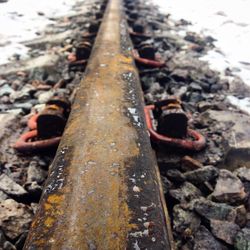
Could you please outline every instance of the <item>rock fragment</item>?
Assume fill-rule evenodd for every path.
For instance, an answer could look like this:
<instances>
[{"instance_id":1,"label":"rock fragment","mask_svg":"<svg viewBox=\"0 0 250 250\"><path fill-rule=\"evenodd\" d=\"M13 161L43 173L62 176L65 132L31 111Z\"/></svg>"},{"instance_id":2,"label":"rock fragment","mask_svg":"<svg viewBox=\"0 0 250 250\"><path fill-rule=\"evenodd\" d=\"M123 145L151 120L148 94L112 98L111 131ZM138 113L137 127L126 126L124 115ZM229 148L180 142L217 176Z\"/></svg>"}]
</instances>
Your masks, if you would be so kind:
<instances>
[{"instance_id":1,"label":"rock fragment","mask_svg":"<svg viewBox=\"0 0 250 250\"><path fill-rule=\"evenodd\" d=\"M41 91L41 92L38 96L38 100L40 104L43 104L50 100L54 95L54 91L52 90L48 91Z\"/></svg>"},{"instance_id":2,"label":"rock fragment","mask_svg":"<svg viewBox=\"0 0 250 250\"><path fill-rule=\"evenodd\" d=\"M193 82L191 84L190 82L189 89L192 91L196 91L201 92L202 90L202 88L199 83Z\"/></svg>"},{"instance_id":3,"label":"rock fragment","mask_svg":"<svg viewBox=\"0 0 250 250\"><path fill-rule=\"evenodd\" d=\"M218 175L219 171L218 169L212 166L205 166L205 167L192 171L185 173L184 175L188 181L195 185L197 185L203 183L207 181L211 181L215 179Z\"/></svg>"},{"instance_id":4,"label":"rock fragment","mask_svg":"<svg viewBox=\"0 0 250 250\"><path fill-rule=\"evenodd\" d=\"M234 174L238 176L242 181L249 181L250 183L250 169L246 167L242 167L237 169L234 171Z\"/></svg>"},{"instance_id":5,"label":"rock fragment","mask_svg":"<svg viewBox=\"0 0 250 250\"><path fill-rule=\"evenodd\" d=\"M200 218L194 212L188 211L185 210L180 207L180 205L176 205L173 210L173 227L176 232L184 234L187 232L190 234L192 234L197 230L200 225Z\"/></svg>"},{"instance_id":6,"label":"rock fragment","mask_svg":"<svg viewBox=\"0 0 250 250\"><path fill-rule=\"evenodd\" d=\"M236 221L235 219L236 224L240 226L240 227L244 227L246 225L247 219L247 211L244 205L240 205L242 206L239 206L235 208L236 212Z\"/></svg>"},{"instance_id":7,"label":"rock fragment","mask_svg":"<svg viewBox=\"0 0 250 250\"><path fill-rule=\"evenodd\" d=\"M9 96L9 95L13 93L15 91L7 84L6 84L0 88L0 97L4 96L5 95Z\"/></svg>"},{"instance_id":8,"label":"rock fragment","mask_svg":"<svg viewBox=\"0 0 250 250\"><path fill-rule=\"evenodd\" d=\"M229 147L228 153L225 161L229 167L233 165L232 163L235 163L235 159L240 160L240 158L245 157L246 151L250 145L250 135L249 116L239 113L232 111L224 111L208 110L202 114L201 118L204 120L212 120L216 121L217 126L224 128L231 128L226 130L227 131L224 135ZM232 157L233 154L234 160Z\"/></svg>"},{"instance_id":9,"label":"rock fragment","mask_svg":"<svg viewBox=\"0 0 250 250\"><path fill-rule=\"evenodd\" d=\"M223 203L216 203L209 200L204 199L200 199L196 201L194 205L194 208L197 213L203 217L208 220L212 219L219 220L231 221L235 221L236 216L236 212L234 208L234 207L231 206Z\"/></svg>"},{"instance_id":10,"label":"rock fragment","mask_svg":"<svg viewBox=\"0 0 250 250\"><path fill-rule=\"evenodd\" d=\"M10 99L12 102L23 101L28 101L26 100L30 99L32 93L35 92L35 88L30 84L26 84L20 91L16 91L12 93L11 92Z\"/></svg>"},{"instance_id":11,"label":"rock fragment","mask_svg":"<svg viewBox=\"0 0 250 250\"><path fill-rule=\"evenodd\" d=\"M180 82L185 82L189 80L189 71L184 69L175 69L171 74L171 76L175 81Z\"/></svg>"},{"instance_id":12,"label":"rock fragment","mask_svg":"<svg viewBox=\"0 0 250 250\"><path fill-rule=\"evenodd\" d=\"M174 182L181 183L185 181L186 179L184 175L185 174L182 174L179 170L175 169L171 169L169 170L168 170L166 174L169 180Z\"/></svg>"},{"instance_id":13,"label":"rock fragment","mask_svg":"<svg viewBox=\"0 0 250 250\"><path fill-rule=\"evenodd\" d=\"M194 159L189 156L186 156L181 159L181 166L182 170L186 172L187 171L191 171L196 170L203 167L203 165L198 161Z\"/></svg>"},{"instance_id":14,"label":"rock fragment","mask_svg":"<svg viewBox=\"0 0 250 250\"><path fill-rule=\"evenodd\" d=\"M246 228L245 228L238 232L238 234L236 236L234 246L236 250L249 250L250 248L250 229Z\"/></svg>"},{"instance_id":15,"label":"rock fragment","mask_svg":"<svg viewBox=\"0 0 250 250\"><path fill-rule=\"evenodd\" d=\"M8 199L8 197L4 192L0 190L0 201L2 201Z\"/></svg>"},{"instance_id":16,"label":"rock fragment","mask_svg":"<svg viewBox=\"0 0 250 250\"><path fill-rule=\"evenodd\" d=\"M214 105L209 102L205 101L201 101L200 103L199 101L198 108L199 112L205 112L207 110L211 109L213 106Z\"/></svg>"},{"instance_id":17,"label":"rock fragment","mask_svg":"<svg viewBox=\"0 0 250 250\"><path fill-rule=\"evenodd\" d=\"M200 227L196 234L195 233L194 246L193 250L222 250L222 248L220 244L213 236L208 230L206 227L202 226L200 226Z\"/></svg>"},{"instance_id":18,"label":"rock fragment","mask_svg":"<svg viewBox=\"0 0 250 250\"><path fill-rule=\"evenodd\" d=\"M3 246L3 250L16 250L16 248L11 242L7 241L5 242L4 242Z\"/></svg>"},{"instance_id":19,"label":"rock fragment","mask_svg":"<svg viewBox=\"0 0 250 250\"><path fill-rule=\"evenodd\" d=\"M45 180L46 176L46 172L42 169L40 167L36 161L31 161L28 168L27 175L27 183L36 182L39 184L43 183Z\"/></svg>"},{"instance_id":20,"label":"rock fragment","mask_svg":"<svg viewBox=\"0 0 250 250\"><path fill-rule=\"evenodd\" d=\"M190 183L189 182L185 182L180 188L171 190L170 189L169 193L171 197L177 200L181 203L184 203L189 202L194 199L201 197L202 195L201 191L196 187Z\"/></svg>"},{"instance_id":21,"label":"rock fragment","mask_svg":"<svg viewBox=\"0 0 250 250\"><path fill-rule=\"evenodd\" d=\"M219 177L216 184L214 192L211 195L214 200L221 202L230 203L234 203L240 201L241 201L246 197L246 193L245 193L243 184L240 180L239 178L238 178L229 171L224 169L220 171Z\"/></svg>"},{"instance_id":22,"label":"rock fragment","mask_svg":"<svg viewBox=\"0 0 250 250\"><path fill-rule=\"evenodd\" d=\"M7 199L7 200L0 202L0 226L4 232L7 237L13 240L17 238L19 236L24 232L29 229L30 225L31 224L33 215L30 209L26 205L19 203L18 203L11 199Z\"/></svg>"},{"instance_id":23,"label":"rock fragment","mask_svg":"<svg viewBox=\"0 0 250 250\"><path fill-rule=\"evenodd\" d=\"M1 120L0 127L0 141L7 136L8 136L9 132L8 129L13 126L11 125L15 123L17 119L17 115L16 115L12 113L6 113L4 114L0 114L0 122Z\"/></svg>"},{"instance_id":24,"label":"rock fragment","mask_svg":"<svg viewBox=\"0 0 250 250\"><path fill-rule=\"evenodd\" d=\"M21 186L15 182L5 174L2 174L0 177L0 190L1 190L5 193L11 196L16 197L22 197L26 195L27 193L25 189Z\"/></svg>"},{"instance_id":25,"label":"rock fragment","mask_svg":"<svg viewBox=\"0 0 250 250\"><path fill-rule=\"evenodd\" d=\"M232 222L223 221L217 220L210 220L210 225L211 231L215 237L223 241L228 244L233 245L236 235L240 229L240 227L236 224Z\"/></svg>"}]
</instances>

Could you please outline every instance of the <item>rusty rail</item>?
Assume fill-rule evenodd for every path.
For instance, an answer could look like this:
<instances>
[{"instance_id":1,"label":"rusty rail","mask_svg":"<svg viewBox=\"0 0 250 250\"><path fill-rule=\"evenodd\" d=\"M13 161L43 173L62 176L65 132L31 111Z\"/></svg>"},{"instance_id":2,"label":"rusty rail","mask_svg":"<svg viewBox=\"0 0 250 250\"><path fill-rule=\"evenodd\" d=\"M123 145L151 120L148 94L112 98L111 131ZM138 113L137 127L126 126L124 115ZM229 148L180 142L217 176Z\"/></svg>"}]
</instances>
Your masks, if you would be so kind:
<instances>
[{"instance_id":1,"label":"rusty rail","mask_svg":"<svg viewBox=\"0 0 250 250\"><path fill-rule=\"evenodd\" d=\"M173 244L168 216L155 157L152 151L146 128L143 107L143 100L137 71L132 56L132 47L127 30L127 26L123 13L121 0L110 0L107 7L86 71L84 78L80 84L65 131L52 166L40 203L39 209L32 224L24 249L123 249L173 249Z\"/></svg>"}]
</instances>

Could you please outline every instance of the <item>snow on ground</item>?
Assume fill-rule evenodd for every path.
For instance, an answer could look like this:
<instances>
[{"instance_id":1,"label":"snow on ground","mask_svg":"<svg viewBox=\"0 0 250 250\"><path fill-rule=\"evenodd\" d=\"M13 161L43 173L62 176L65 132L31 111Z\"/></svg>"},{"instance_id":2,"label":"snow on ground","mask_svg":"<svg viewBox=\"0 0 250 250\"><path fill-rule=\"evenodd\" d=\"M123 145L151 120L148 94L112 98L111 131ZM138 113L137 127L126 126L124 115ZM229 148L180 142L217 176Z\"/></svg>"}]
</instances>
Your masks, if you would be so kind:
<instances>
[{"instance_id":1,"label":"snow on ground","mask_svg":"<svg viewBox=\"0 0 250 250\"><path fill-rule=\"evenodd\" d=\"M193 31L214 37L217 41L215 43L216 49L212 50L205 56L201 59L208 61L213 69L223 72L228 67L232 69L234 74L240 76L246 84L250 86L250 48L249 44L250 38L250 17L249 13L250 7L250 0L194 0L153 0L154 3L159 6L162 12L171 14L173 19L184 19L191 22L193 24L187 27L188 31ZM241 109L250 113L250 98L240 100L234 97L229 97L229 100L235 105L239 106Z\"/></svg>"},{"instance_id":2,"label":"snow on ground","mask_svg":"<svg viewBox=\"0 0 250 250\"><path fill-rule=\"evenodd\" d=\"M43 30L45 26L53 22L52 18L68 14L72 7L76 1L74 0L44 0L40 1L30 0L9 0L8 2L0 4L0 53L1 55L0 60L0 64L3 64L9 62L9 58L15 53L20 55L23 59L29 49L20 43L24 41L30 40L39 36L38 32Z\"/></svg>"},{"instance_id":3,"label":"snow on ground","mask_svg":"<svg viewBox=\"0 0 250 250\"><path fill-rule=\"evenodd\" d=\"M185 19L192 22L192 25L186 27L191 31L201 32L206 35L210 35L217 39L216 45L217 49L211 51L201 59L208 60L212 68L223 72L225 68L229 67L234 70L234 74L239 75L250 87L250 48L249 44L250 38L250 17L249 13L250 5L250 0L188 0L153 0L153 2L159 6L162 12L170 13L174 19ZM28 49L21 42L33 39L39 36L38 32L44 29L46 25L53 23L52 18L68 14L76 0L44 0L40 1L30 0L9 0L8 2L0 4L0 64L7 63L13 54L18 54L24 59ZM250 99L239 100L229 96L230 101L234 104L239 105L244 110L250 112Z\"/></svg>"}]
</instances>

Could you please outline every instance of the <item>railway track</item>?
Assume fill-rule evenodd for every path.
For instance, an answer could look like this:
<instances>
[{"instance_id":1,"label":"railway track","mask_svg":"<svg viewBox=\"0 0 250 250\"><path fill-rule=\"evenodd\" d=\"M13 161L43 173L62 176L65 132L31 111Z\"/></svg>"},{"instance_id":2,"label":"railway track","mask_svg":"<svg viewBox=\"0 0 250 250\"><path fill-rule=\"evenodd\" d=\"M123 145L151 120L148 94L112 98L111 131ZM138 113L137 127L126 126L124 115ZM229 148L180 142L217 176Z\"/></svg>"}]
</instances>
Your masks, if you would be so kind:
<instances>
[{"instance_id":1,"label":"railway track","mask_svg":"<svg viewBox=\"0 0 250 250\"><path fill-rule=\"evenodd\" d=\"M142 92L138 75L132 55L132 44L130 38L121 0L110 0L107 4L104 16L94 44L84 77L78 88L77 93L68 122L51 168L40 203L39 209L32 224L24 249L173 249L173 243L168 214L165 202L156 160L151 148L144 117Z\"/></svg>"},{"instance_id":2,"label":"railway track","mask_svg":"<svg viewBox=\"0 0 250 250\"><path fill-rule=\"evenodd\" d=\"M0 248L7 249L14 243L13 249L183 249L187 250L234 249L248 249L250 201L250 192L248 134L249 117L228 104L225 97L228 93L228 83L198 58L213 46L211 39L187 32L185 37L180 37L178 32L183 31L188 23L184 20L175 21L160 13L151 3L138 0L98 0L94 2L86 0L75 6L78 13L63 19L57 24L61 33L55 28L55 41L46 38L28 43L32 48L40 47L42 54L54 51L52 64L28 68L21 66L12 73L0 67L1 78L14 83L10 86L17 91L1 98L7 105L0 105L0 111L22 107L22 112L6 131L4 139L0 133ZM31 108L26 108L31 103Z\"/></svg>"}]
</instances>

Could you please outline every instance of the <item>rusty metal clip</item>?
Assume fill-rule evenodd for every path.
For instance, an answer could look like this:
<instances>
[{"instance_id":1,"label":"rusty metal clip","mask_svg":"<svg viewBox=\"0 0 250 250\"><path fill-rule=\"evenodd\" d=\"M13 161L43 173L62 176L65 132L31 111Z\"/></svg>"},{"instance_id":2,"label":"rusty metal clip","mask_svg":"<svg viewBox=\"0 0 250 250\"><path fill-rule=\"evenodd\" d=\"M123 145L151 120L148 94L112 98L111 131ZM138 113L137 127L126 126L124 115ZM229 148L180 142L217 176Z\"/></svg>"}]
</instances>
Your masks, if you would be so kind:
<instances>
[{"instance_id":1,"label":"rusty metal clip","mask_svg":"<svg viewBox=\"0 0 250 250\"><path fill-rule=\"evenodd\" d=\"M28 121L27 125L31 131L27 132L20 136L20 137L14 146L15 149L21 152L31 151L35 151L58 146L62 134L65 126L66 125L66 121L70 111L70 103L66 99L62 98L53 98L47 102L45 109L39 114L33 115ZM43 138L39 140L36 138Z\"/></svg>"},{"instance_id":2,"label":"rusty metal clip","mask_svg":"<svg viewBox=\"0 0 250 250\"><path fill-rule=\"evenodd\" d=\"M193 151L199 151L203 149L205 147L206 143L205 137L198 132L194 130L187 128L187 136L188 136L194 139L193 140L187 139L174 138L164 135L157 133L157 132L153 126L154 117L153 117L152 113L155 109L155 105L149 105L144 107L145 116L146 118L146 122L150 136L153 140L161 142L166 144L170 146L173 146Z\"/></svg>"},{"instance_id":3,"label":"rusty metal clip","mask_svg":"<svg viewBox=\"0 0 250 250\"><path fill-rule=\"evenodd\" d=\"M39 140L31 141L29 140L34 140L38 135L38 131L36 130L32 130L30 131L29 131L20 136L20 137L17 141L13 147L18 151L21 152L30 152L47 149L49 148L56 147L58 146L60 141L61 137L56 137L48 139L43 140Z\"/></svg>"},{"instance_id":4,"label":"rusty metal clip","mask_svg":"<svg viewBox=\"0 0 250 250\"><path fill-rule=\"evenodd\" d=\"M138 50L134 49L133 51L132 49L133 58L134 56L135 61L142 65L151 67L156 68L160 68L165 66L165 62L164 61L160 61L148 59L140 57L139 52L138 54Z\"/></svg>"}]
</instances>

